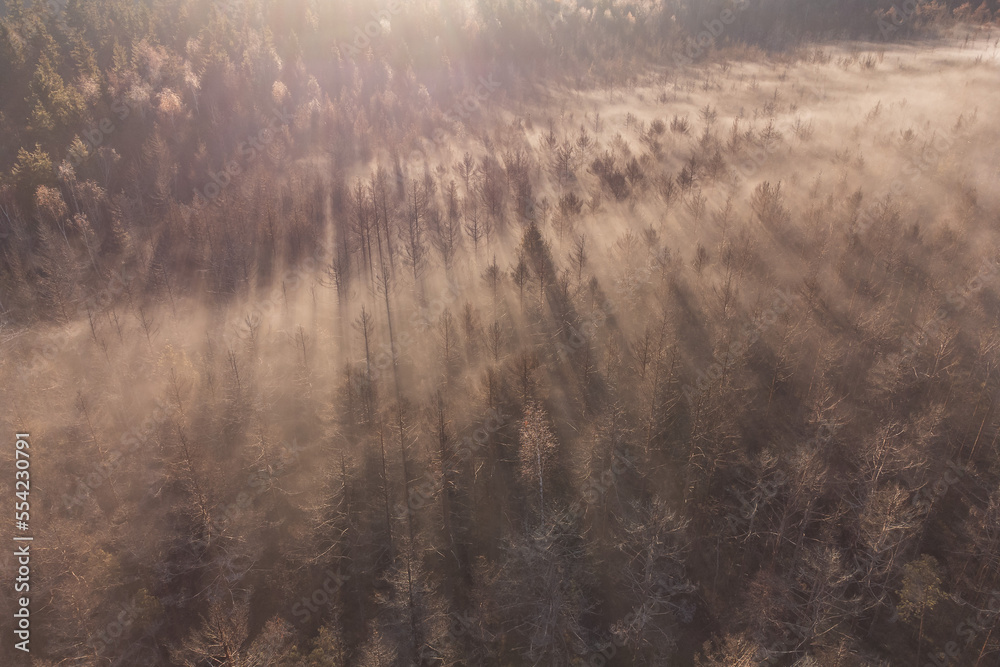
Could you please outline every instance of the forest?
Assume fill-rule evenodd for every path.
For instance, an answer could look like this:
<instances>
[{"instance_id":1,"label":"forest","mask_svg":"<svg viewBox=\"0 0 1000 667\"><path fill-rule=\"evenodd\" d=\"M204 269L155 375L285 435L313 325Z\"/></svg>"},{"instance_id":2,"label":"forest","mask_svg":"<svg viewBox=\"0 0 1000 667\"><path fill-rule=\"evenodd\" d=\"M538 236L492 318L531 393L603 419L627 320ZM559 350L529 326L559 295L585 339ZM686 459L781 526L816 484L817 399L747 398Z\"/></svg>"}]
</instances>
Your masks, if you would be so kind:
<instances>
[{"instance_id":1,"label":"forest","mask_svg":"<svg viewBox=\"0 0 1000 667\"><path fill-rule=\"evenodd\" d=\"M608 666L989 667L1000 663L1000 2L989 0L0 0L0 496L9 513L0 523L1 665L42 667Z\"/></svg>"}]
</instances>

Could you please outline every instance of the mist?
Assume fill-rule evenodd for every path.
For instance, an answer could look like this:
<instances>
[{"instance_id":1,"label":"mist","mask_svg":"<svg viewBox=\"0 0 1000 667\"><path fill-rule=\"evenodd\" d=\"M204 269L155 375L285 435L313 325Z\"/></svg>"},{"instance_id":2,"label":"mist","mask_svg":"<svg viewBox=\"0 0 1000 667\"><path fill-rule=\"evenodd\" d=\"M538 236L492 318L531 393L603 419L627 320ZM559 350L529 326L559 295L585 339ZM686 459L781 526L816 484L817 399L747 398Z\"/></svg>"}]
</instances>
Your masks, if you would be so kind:
<instances>
[{"instance_id":1,"label":"mist","mask_svg":"<svg viewBox=\"0 0 1000 667\"><path fill-rule=\"evenodd\" d=\"M13 665L880 665L992 665L1000 654L996 626L998 475L1000 44L991 4L828 9L809 2L636 3L256 2L124 6L106 1L32 7L6 2L0 28L0 118L0 422L9 451L0 467L0 489L15 502L30 469L30 524L4 523L7 540L30 533L30 589L16 589L17 553L3 557L2 614L30 609L30 637L7 633L1 654Z\"/></svg>"}]
</instances>

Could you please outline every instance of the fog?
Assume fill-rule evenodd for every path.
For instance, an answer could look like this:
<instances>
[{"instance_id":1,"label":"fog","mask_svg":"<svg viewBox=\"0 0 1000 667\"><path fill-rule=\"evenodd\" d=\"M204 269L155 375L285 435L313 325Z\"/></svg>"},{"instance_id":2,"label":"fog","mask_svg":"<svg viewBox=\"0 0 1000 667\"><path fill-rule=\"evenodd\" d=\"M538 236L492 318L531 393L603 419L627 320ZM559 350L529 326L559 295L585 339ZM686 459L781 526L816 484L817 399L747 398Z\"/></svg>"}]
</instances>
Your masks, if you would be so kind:
<instances>
[{"instance_id":1,"label":"fog","mask_svg":"<svg viewBox=\"0 0 1000 667\"><path fill-rule=\"evenodd\" d=\"M385 77L366 108L308 73L305 60L260 76L205 65L204 83L242 77L283 103L292 120L265 133L252 157L237 148L264 120L199 121L228 107L206 88L168 122L161 90L140 149L112 158L108 145L32 193L30 215L12 185L5 198L0 425L31 436L33 665L597 664L737 665L915 665L952 639L964 596L981 609L996 581L997 425L1000 43L995 29L960 27L910 42L819 40L778 51L723 41L690 65L652 57L613 84L595 73L560 71L533 80L502 61L460 64L476 76L438 74L452 101L412 67L364 63L342 89ZM955 664L993 664L996 634L977 629ZM187 126L208 121L225 136L189 139ZM379 39L401 39L409 25L394 16ZM0 487L13 493L14 465L5 463ZM9 619L18 602L7 587L0 602ZM917 580L950 598L914 594ZM939 488L950 463L965 473ZM128 122L110 138L129 141Z\"/></svg>"}]
</instances>

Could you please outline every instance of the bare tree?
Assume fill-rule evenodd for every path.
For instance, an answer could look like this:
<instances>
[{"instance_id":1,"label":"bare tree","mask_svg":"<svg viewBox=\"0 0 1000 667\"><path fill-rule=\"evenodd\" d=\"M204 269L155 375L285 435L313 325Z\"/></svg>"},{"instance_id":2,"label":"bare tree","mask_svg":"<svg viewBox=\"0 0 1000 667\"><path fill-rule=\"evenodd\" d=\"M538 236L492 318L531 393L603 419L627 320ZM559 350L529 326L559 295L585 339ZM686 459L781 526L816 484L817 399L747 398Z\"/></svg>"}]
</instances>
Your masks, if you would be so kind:
<instances>
[{"instance_id":1,"label":"bare tree","mask_svg":"<svg viewBox=\"0 0 1000 667\"><path fill-rule=\"evenodd\" d=\"M525 414L520 429L520 446L519 450L520 472L523 478L530 483L537 483L539 494L539 522L544 525L544 491L546 472L556 452L557 442L549 426L546 413L540 406L530 402L525 408Z\"/></svg>"}]
</instances>

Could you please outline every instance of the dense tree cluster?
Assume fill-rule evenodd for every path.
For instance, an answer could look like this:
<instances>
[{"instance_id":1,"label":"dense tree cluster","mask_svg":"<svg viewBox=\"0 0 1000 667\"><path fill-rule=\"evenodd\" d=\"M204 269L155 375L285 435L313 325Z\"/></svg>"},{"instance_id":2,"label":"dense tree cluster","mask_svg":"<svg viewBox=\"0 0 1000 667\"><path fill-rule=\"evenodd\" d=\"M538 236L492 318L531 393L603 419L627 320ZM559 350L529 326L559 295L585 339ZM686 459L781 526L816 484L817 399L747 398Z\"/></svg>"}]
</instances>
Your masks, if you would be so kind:
<instances>
[{"instance_id":1,"label":"dense tree cluster","mask_svg":"<svg viewBox=\"0 0 1000 667\"><path fill-rule=\"evenodd\" d=\"M886 2L698 2L326 2L70 0L66 3L5 3L0 28L0 166L0 403L6 431L31 429L34 446L33 662L42 665L796 665L995 664L1000 654L1000 333L1000 210L984 163L1000 144L995 125L995 62L945 61L800 42L806 34L877 32ZM957 53L996 53L991 5L924 3L892 35L960 22ZM892 92L900 77L944 69L974 83L983 108L921 107ZM724 11L740 13L699 62L678 63L690 39ZM825 81L848 97L833 121L805 117L802 107L829 108ZM966 86L942 76L940 86L957 96ZM8 588L0 597L0 614L14 609Z\"/></svg>"}]
</instances>

